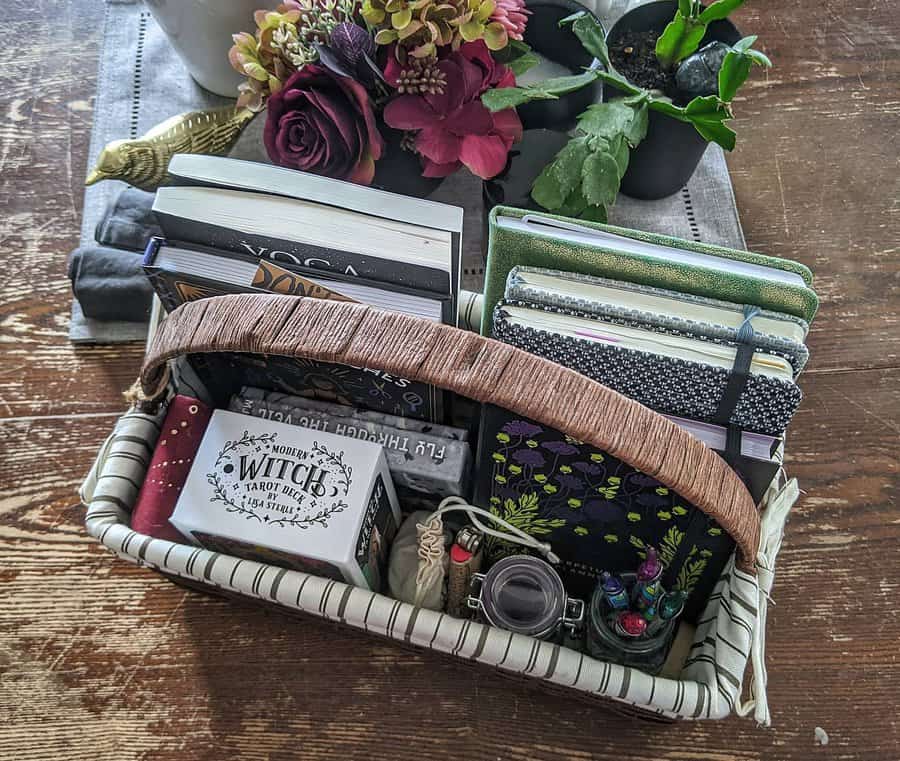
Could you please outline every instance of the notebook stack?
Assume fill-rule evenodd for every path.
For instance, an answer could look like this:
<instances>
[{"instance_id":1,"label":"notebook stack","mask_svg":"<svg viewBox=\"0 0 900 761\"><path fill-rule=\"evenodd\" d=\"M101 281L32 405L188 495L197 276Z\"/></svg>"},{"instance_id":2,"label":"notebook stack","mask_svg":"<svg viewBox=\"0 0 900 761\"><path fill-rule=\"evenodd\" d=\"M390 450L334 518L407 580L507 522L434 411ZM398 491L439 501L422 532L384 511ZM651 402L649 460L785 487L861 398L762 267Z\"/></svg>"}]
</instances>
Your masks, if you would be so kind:
<instances>
[{"instance_id":1,"label":"notebook stack","mask_svg":"<svg viewBox=\"0 0 900 761\"><path fill-rule=\"evenodd\" d=\"M483 330L498 339L571 368L663 414L721 454L742 479L758 504L779 470L783 437L802 396L796 380L810 356L804 342L818 303L808 270L796 262L597 225L585 225L500 207L492 215ZM572 572L589 576L626 567L650 544L661 546L673 587L691 591L710 588L732 548L725 532L668 489L610 457L496 408L487 408L482 419L477 500L490 503L499 514L521 514L524 500L547 539L569 559Z\"/></svg>"},{"instance_id":2,"label":"notebook stack","mask_svg":"<svg viewBox=\"0 0 900 761\"><path fill-rule=\"evenodd\" d=\"M458 208L269 165L211 156L182 154L172 157L168 170L173 183L157 190L153 210L164 236L150 240L143 267L167 312L188 301L232 293L273 292L365 303L382 309L455 325L461 272L461 241L463 210ZM262 363L248 355L220 353L194 356L191 363L219 405L226 405L234 376L264 388L433 421L443 419L443 394L428 386L372 370L281 358Z\"/></svg>"}]
</instances>

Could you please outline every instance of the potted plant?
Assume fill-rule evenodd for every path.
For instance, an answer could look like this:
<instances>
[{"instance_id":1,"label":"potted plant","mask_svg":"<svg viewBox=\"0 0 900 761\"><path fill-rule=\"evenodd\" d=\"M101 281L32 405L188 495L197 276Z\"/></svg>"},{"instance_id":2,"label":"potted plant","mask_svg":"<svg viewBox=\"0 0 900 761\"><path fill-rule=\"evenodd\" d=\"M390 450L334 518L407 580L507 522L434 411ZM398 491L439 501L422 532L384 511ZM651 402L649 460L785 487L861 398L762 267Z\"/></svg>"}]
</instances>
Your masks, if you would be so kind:
<instances>
[{"instance_id":1,"label":"potted plant","mask_svg":"<svg viewBox=\"0 0 900 761\"><path fill-rule=\"evenodd\" d=\"M588 107L579 117L575 133L534 181L531 197L542 207L563 215L603 221L621 188L638 198L659 198L677 191L690 178L708 142L715 142L730 151L735 147L735 132L726 124L732 117L731 101L754 65L771 66L768 57L751 47L757 37L739 39L734 27L724 21L744 0L717 0L704 9L696 0L668 0L641 6L623 16L606 37L596 19L581 13L565 19L586 50L595 56L603 66L570 76L485 93L481 99L491 111L513 107L536 100L551 100L600 80L605 83L606 100Z\"/></svg>"}]
</instances>

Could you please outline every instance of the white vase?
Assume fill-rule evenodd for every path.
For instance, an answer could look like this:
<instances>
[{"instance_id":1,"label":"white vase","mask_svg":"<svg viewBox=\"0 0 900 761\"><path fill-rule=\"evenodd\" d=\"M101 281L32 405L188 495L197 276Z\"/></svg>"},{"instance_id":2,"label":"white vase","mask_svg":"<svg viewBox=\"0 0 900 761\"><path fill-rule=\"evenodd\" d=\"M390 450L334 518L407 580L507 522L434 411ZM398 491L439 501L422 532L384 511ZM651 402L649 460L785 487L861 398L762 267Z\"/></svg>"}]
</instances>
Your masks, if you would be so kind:
<instances>
[{"instance_id":1,"label":"white vase","mask_svg":"<svg viewBox=\"0 0 900 761\"><path fill-rule=\"evenodd\" d=\"M252 32L256 29L252 13L259 8L274 8L278 0L144 0L149 9L196 82L206 89L218 95L236 98L238 86L243 78L230 66L227 55L232 43L232 35L243 31Z\"/></svg>"}]
</instances>

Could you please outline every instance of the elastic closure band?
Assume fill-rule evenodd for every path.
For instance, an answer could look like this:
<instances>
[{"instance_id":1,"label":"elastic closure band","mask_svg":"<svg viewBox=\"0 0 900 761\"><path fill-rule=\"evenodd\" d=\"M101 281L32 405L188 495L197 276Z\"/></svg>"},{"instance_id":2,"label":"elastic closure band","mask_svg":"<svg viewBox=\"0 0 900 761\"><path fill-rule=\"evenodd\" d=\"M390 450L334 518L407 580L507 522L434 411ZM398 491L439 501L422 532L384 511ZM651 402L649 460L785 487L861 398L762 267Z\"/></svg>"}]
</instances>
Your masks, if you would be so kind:
<instances>
[{"instance_id":1,"label":"elastic closure band","mask_svg":"<svg viewBox=\"0 0 900 761\"><path fill-rule=\"evenodd\" d=\"M729 426L731 418L745 388L749 375L750 366L754 355L755 347L753 341L755 333L751 323L752 318L761 311L757 306L744 306L744 319L736 334L737 349L733 365L729 375L726 387L713 419L717 424Z\"/></svg>"}]
</instances>

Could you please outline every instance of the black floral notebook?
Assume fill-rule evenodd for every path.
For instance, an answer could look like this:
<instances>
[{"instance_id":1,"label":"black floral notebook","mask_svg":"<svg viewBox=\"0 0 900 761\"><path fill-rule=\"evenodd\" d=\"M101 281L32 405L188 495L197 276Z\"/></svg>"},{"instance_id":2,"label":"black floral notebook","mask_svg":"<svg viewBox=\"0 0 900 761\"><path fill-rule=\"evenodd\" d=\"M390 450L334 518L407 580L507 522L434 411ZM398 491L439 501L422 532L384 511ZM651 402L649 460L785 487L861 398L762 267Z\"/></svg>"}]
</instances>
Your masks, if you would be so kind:
<instances>
[{"instance_id":1,"label":"black floral notebook","mask_svg":"<svg viewBox=\"0 0 900 761\"><path fill-rule=\"evenodd\" d=\"M482 418L475 501L524 531L551 544L554 552L562 559L559 569L570 595L588 599L602 570L613 572L634 571L645 555L648 544L656 547L667 568L663 578L665 589L681 589L690 594L684 616L695 621L734 548L733 539L714 521L660 482L610 455L559 432L491 405L485 405ZM521 547L490 539L486 548L489 562L521 551Z\"/></svg>"}]
</instances>

